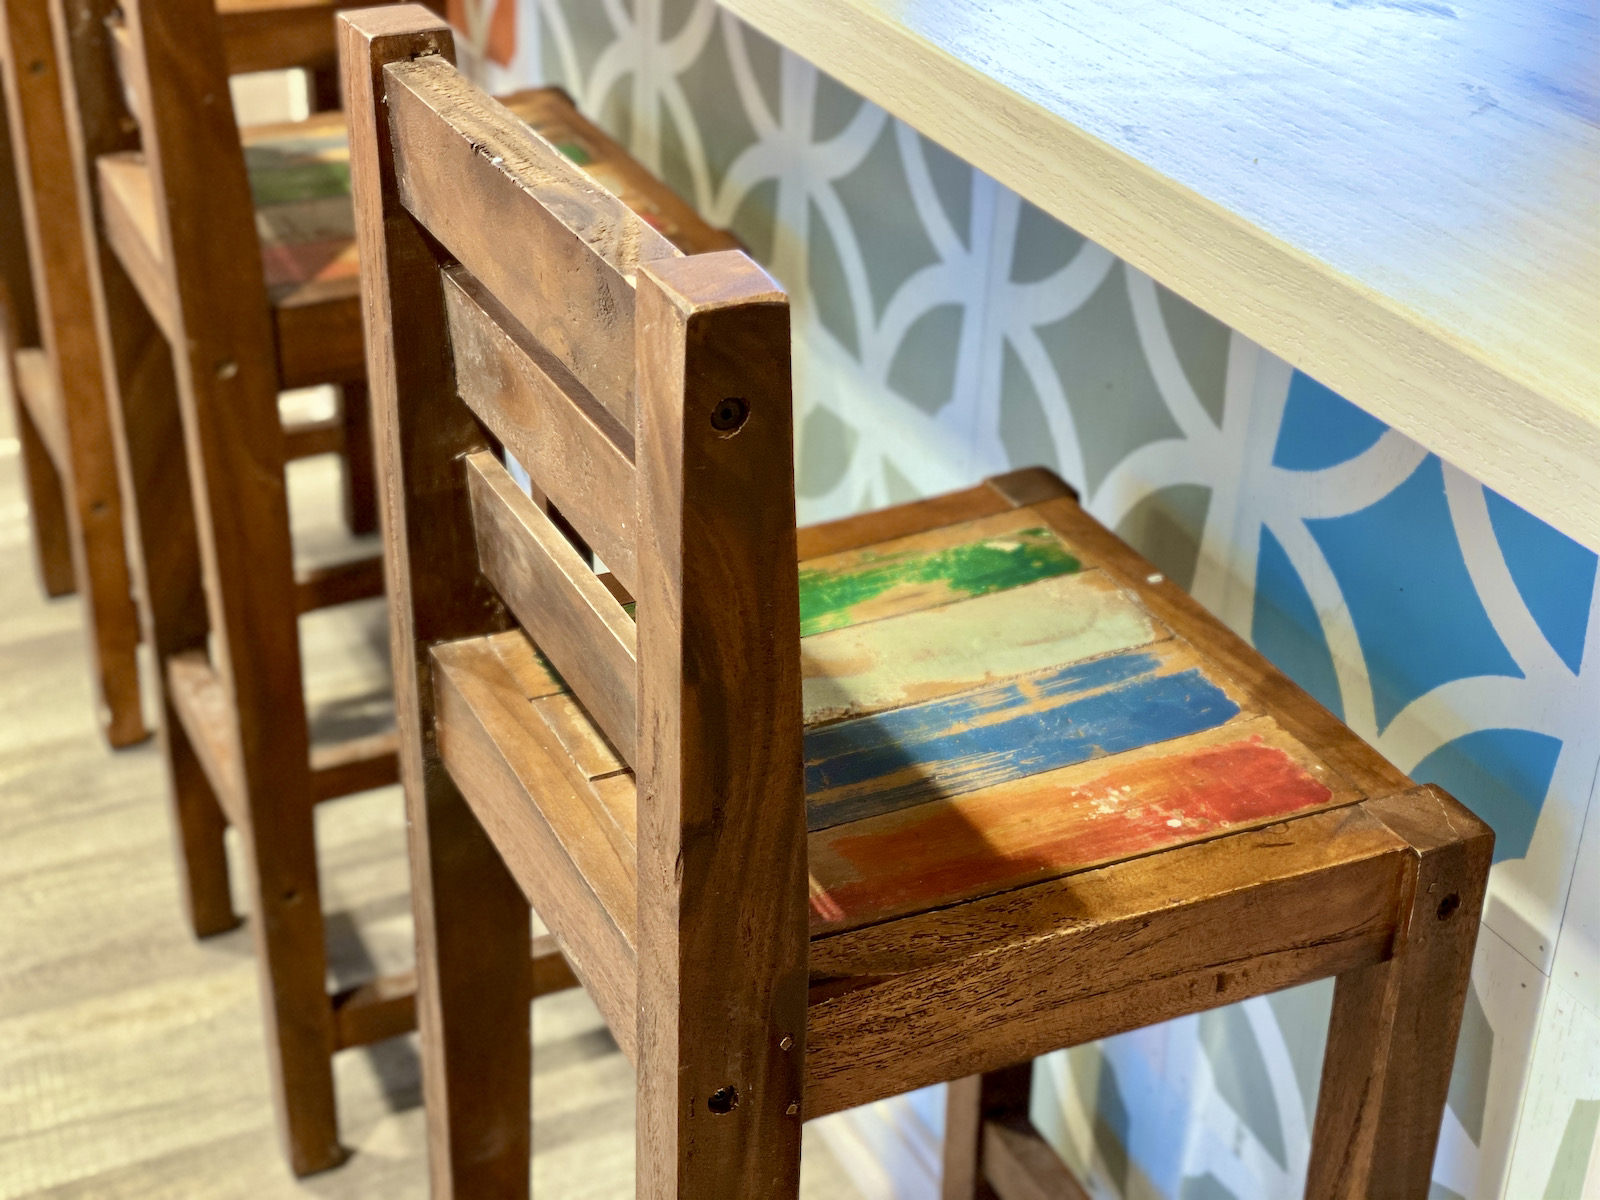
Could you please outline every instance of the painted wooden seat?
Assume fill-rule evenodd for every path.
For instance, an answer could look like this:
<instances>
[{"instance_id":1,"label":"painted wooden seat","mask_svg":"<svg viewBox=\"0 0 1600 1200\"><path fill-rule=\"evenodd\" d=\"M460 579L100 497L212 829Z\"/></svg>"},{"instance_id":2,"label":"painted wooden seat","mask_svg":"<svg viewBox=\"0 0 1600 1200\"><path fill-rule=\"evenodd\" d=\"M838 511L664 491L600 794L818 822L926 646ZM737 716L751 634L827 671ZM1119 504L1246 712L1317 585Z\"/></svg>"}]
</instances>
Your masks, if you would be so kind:
<instances>
[{"instance_id":1,"label":"painted wooden seat","mask_svg":"<svg viewBox=\"0 0 1600 1200\"><path fill-rule=\"evenodd\" d=\"M811 929L815 937L1003 892L1117 860L1260 826L1363 798L1244 689L1154 616L1104 568L1050 525L1069 510L1060 504L1052 514L1027 506L799 563L802 693ZM634 774L524 632L514 631L436 649L444 663L474 661L514 682L545 729L531 736L524 753L562 745L586 777L585 800L624 857L636 850Z\"/></svg>"},{"instance_id":2,"label":"painted wooden seat","mask_svg":"<svg viewBox=\"0 0 1600 1200\"><path fill-rule=\"evenodd\" d=\"M797 1195L801 1120L949 1080L945 1197L1072 1195L1076 1185L1026 1120L1027 1062L1041 1053L1330 975L1338 978L1312 1152L1311 1196L1426 1196L1492 848L1490 830L1437 788L1417 787L1088 515L1047 471L1023 471L944 497L796 531L787 297L740 252L683 257L455 73L448 30L414 5L341 17L376 408L390 434L379 472L395 528L387 565L419 951L419 1005L435 1197L528 1195L528 904L536 909L638 1072L637 1194L657 1200ZM527 468L535 495L516 486L500 449Z\"/></svg>"}]
</instances>

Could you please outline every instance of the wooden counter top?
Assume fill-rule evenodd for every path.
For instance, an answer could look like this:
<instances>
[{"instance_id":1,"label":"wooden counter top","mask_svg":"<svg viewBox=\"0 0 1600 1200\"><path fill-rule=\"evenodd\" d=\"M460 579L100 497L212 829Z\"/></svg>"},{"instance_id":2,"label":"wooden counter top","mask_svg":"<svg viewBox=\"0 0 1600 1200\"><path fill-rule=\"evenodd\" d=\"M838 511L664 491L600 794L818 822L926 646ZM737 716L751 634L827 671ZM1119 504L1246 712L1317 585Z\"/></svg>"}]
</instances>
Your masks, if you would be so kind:
<instances>
[{"instance_id":1,"label":"wooden counter top","mask_svg":"<svg viewBox=\"0 0 1600 1200\"><path fill-rule=\"evenodd\" d=\"M1156 279L1572 536L1600 548L1600 12L1592 0L790 0L721 0L724 7Z\"/></svg>"}]
</instances>

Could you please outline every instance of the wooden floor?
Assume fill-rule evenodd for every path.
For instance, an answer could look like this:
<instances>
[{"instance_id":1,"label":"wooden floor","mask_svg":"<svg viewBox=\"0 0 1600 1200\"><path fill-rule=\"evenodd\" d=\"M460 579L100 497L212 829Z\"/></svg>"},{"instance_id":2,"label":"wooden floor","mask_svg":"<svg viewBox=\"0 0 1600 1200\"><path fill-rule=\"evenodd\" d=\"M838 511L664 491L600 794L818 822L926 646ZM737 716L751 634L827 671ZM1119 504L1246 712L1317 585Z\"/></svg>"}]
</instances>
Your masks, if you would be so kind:
<instances>
[{"instance_id":1,"label":"wooden floor","mask_svg":"<svg viewBox=\"0 0 1600 1200\"><path fill-rule=\"evenodd\" d=\"M354 1153L345 1167L301 1183L291 1179L279 1156L273 1130L248 929L197 944L181 922L160 764L153 744L112 755L95 732L77 601L43 601L32 570L9 401L0 396L0 1197L93 1197L97 1200L266 1200L281 1196L410 1198L426 1195L417 1053L412 1038L340 1055L337 1071L344 1140ZM534 1005L534 1196L542 1200L632 1196L633 1074L586 997L575 991ZM319 808L318 820L333 975L340 981L409 965L412 947L399 790L386 789ZM319 736L346 737L387 721L387 655L381 601L306 617L303 631ZM355 550L336 524L337 464L327 458L297 464L292 479L298 546L308 557L332 558ZM807 1130L805 1197L856 1200L858 1194L824 1145Z\"/></svg>"}]
</instances>

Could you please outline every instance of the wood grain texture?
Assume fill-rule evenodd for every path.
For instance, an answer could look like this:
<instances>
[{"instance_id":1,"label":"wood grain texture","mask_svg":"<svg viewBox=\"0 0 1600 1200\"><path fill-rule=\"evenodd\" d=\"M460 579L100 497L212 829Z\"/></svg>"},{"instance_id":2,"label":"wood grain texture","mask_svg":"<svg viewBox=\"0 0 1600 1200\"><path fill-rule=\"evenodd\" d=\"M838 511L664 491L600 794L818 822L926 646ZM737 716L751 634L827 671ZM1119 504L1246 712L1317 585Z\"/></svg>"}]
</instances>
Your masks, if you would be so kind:
<instances>
[{"instance_id":1,"label":"wood grain texture","mask_svg":"<svg viewBox=\"0 0 1600 1200\"><path fill-rule=\"evenodd\" d=\"M1385 961L1339 975L1315 1122L1306 1195L1317 1200L1371 1196L1422 1197L1428 1193L1493 849L1493 832L1438 788L1420 787L1399 795L1367 802L1363 808L1409 844L1394 953Z\"/></svg>"},{"instance_id":2,"label":"wood grain texture","mask_svg":"<svg viewBox=\"0 0 1600 1200\"><path fill-rule=\"evenodd\" d=\"M51 441L69 539L74 584L83 598L99 717L112 746L129 746L149 736L142 712L137 656L139 630L132 592L132 574L125 545L122 500L110 414L87 274L86 248L62 93L62 80L46 0L11 0L0 15L0 54L7 64L3 76L22 219L29 253L42 356L37 364L18 365L25 400L31 398L35 427ZM48 398L55 417L44 416Z\"/></svg>"},{"instance_id":3,"label":"wood grain texture","mask_svg":"<svg viewBox=\"0 0 1600 1200\"><path fill-rule=\"evenodd\" d=\"M62 97L83 239L90 306L103 359L115 455L131 537L128 544L143 637L159 664L174 654L205 648L209 628L194 503L171 347L106 236L95 162L137 149L137 130L113 61L111 22L118 8L111 0L50 0L50 17L62 71ZM161 718L157 726L170 783L184 907L195 935L218 933L236 926L224 842L225 818L157 671L153 682L160 696Z\"/></svg>"},{"instance_id":4,"label":"wood grain texture","mask_svg":"<svg viewBox=\"0 0 1600 1200\"><path fill-rule=\"evenodd\" d=\"M590 992L628 1057L634 1057L633 1024L636 993L634 866L606 837L599 817L581 795L581 785L565 776L560 761L542 741L541 723L493 651L482 638L440 645L434 649L437 733L442 761L472 801L473 809L527 899L567 950L567 959Z\"/></svg>"},{"instance_id":5,"label":"wood grain texture","mask_svg":"<svg viewBox=\"0 0 1600 1200\"><path fill-rule=\"evenodd\" d=\"M941 527L1007 512L1016 507L994 490L981 484L972 488L801 528L797 534L799 556L803 560L809 560L929 531Z\"/></svg>"},{"instance_id":6,"label":"wood grain texture","mask_svg":"<svg viewBox=\"0 0 1600 1200\"><path fill-rule=\"evenodd\" d=\"M1388 954L1398 920L1396 893L1406 849L1394 832L1356 806L1346 807L1072 875L1060 880L812 941L810 963L813 982L805 1112L808 1118L933 1082L990 1070L1023 1058L1379 961Z\"/></svg>"},{"instance_id":7,"label":"wood grain texture","mask_svg":"<svg viewBox=\"0 0 1600 1200\"><path fill-rule=\"evenodd\" d=\"M482 452L465 460L482 572L627 761L635 759L638 683L637 632L633 622L552 522L520 488L494 455Z\"/></svg>"},{"instance_id":8,"label":"wood grain texture","mask_svg":"<svg viewBox=\"0 0 1600 1200\"><path fill-rule=\"evenodd\" d=\"M811 829L954 797L1102 758L1121 763L1129 752L1223 726L1254 714L1242 707L1243 697L1223 680L1212 678L1190 646L1168 641L1140 650L1047 669L1001 684L951 690L947 697L810 730L806 736L806 779Z\"/></svg>"},{"instance_id":9,"label":"wood grain texture","mask_svg":"<svg viewBox=\"0 0 1600 1200\"><path fill-rule=\"evenodd\" d=\"M505 612L477 571L469 502L459 456L487 448L481 430L456 395L436 258L429 242L398 200L382 74L386 62L454 51L449 29L420 6L363 11L339 18L354 208L362 274L362 300L377 447L402 785L406 796L417 951L418 991L431 1192L435 1198L527 1195L530 1052L526 986L505 965L528 955L528 902L441 763L434 733L434 691L428 645L505 628Z\"/></svg>"},{"instance_id":10,"label":"wood grain texture","mask_svg":"<svg viewBox=\"0 0 1600 1200\"><path fill-rule=\"evenodd\" d=\"M1330 9L1312 0L1222 13L1198 0L1152 6L1041 7L1028 0L1006 0L977 9L956 0L905 5L894 0L727 0L729 10L1131 264L1578 540L1600 546L1600 298L1589 282L1600 273L1600 246L1591 235L1600 191L1600 138L1591 78L1600 32L1578 0L1553 0L1514 12L1493 2Z\"/></svg>"},{"instance_id":11,"label":"wood grain texture","mask_svg":"<svg viewBox=\"0 0 1600 1200\"><path fill-rule=\"evenodd\" d=\"M636 473L632 462L634 443L632 426L624 427L476 280L458 268L446 271L444 287L459 393L470 407L626 587L637 587Z\"/></svg>"},{"instance_id":12,"label":"wood grain texture","mask_svg":"<svg viewBox=\"0 0 1600 1200\"><path fill-rule=\"evenodd\" d=\"M441 61L418 59L387 67L389 111L397 149L397 175L405 206L626 429L634 426L633 332L634 275L643 263L680 257L682 253L623 203L562 157L538 146L538 137L502 105L483 95ZM509 263L488 231L513 220L526 248L518 263ZM540 273L521 269L529 257L547 265Z\"/></svg>"},{"instance_id":13,"label":"wood grain texture","mask_svg":"<svg viewBox=\"0 0 1600 1200\"><path fill-rule=\"evenodd\" d=\"M640 647L639 852L638 1196L659 1200L684 1196L792 1196L798 1185L801 1087L806 1042L805 989L806 936L797 575L788 309L784 293L745 255L728 252L648 263L640 268L638 320L639 442L641 545Z\"/></svg>"},{"instance_id":14,"label":"wood grain texture","mask_svg":"<svg viewBox=\"0 0 1600 1200\"><path fill-rule=\"evenodd\" d=\"M327 1169L345 1157L338 1142L331 1059L336 1039L325 983L326 954L312 815L309 757L272 333L249 189L210 0L145 0L124 5L131 59L130 89L141 100L143 149L159 231L159 251L176 307L172 349L195 498L215 670L232 709L244 794L239 832L252 863L253 937L262 976L269 1063L278 1096L284 1152L297 1175Z\"/></svg>"}]
</instances>

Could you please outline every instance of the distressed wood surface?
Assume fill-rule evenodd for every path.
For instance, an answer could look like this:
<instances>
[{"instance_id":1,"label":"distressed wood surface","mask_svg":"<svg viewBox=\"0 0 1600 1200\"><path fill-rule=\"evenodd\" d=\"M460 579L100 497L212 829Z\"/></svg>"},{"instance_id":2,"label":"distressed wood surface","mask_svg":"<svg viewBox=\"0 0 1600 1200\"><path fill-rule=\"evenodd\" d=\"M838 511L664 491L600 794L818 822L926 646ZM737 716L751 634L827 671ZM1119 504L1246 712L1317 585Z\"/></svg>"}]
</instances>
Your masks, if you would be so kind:
<instances>
[{"instance_id":1,"label":"distressed wood surface","mask_svg":"<svg viewBox=\"0 0 1600 1200\"><path fill-rule=\"evenodd\" d=\"M1420 787L1399 795L1370 801L1361 807L1407 843L1405 884L1393 955L1385 961L1341 974L1337 982L1314 1128L1306 1195L1313 1200L1379 1195L1420 1196L1428 1192L1479 926L1494 838L1491 829L1436 788Z\"/></svg>"},{"instance_id":2,"label":"distressed wood surface","mask_svg":"<svg viewBox=\"0 0 1600 1200\"><path fill-rule=\"evenodd\" d=\"M811 904L815 932L860 924L1007 889L1096 864L1149 853L1360 798L1351 789L1275 727L1270 718L1259 719L1117 758L1031 776L950 800L939 800L825 829L810 838Z\"/></svg>"},{"instance_id":3,"label":"distressed wood surface","mask_svg":"<svg viewBox=\"0 0 1600 1200\"><path fill-rule=\"evenodd\" d=\"M639 602L639 825L638 1196L792 1196L798 1184L805 1046L806 878L802 781L796 769L802 737L789 312L786 295L743 253L727 252L649 262L639 270L638 350L641 559Z\"/></svg>"},{"instance_id":4,"label":"distressed wood surface","mask_svg":"<svg viewBox=\"0 0 1600 1200\"><path fill-rule=\"evenodd\" d=\"M482 572L558 670L626 760L635 757L638 685L637 630L629 617L557 527L518 486L496 457L484 452L465 460Z\"/></svg>"},{"instance_id":5,"label":"distressed wood surface","mask_svg":"<svg viewBox=\"0 0 1600 1200\"><path fill-rule=\"evenodd\" d=\"M800 573L801 631L803 637L835 628L932 607L1079 571L1083 565L1051 531L1036 524L1025 514L1007 513L981 520L948 525L926 532L803 561Z\"/></svg>"},{"instance_id":6,"label":"distressed wood surface","mask_svg":"<svg viewBox=\"0 0 1600 1200\"><path fill-rule=\"evenodd\" d=\"M82 234L91 311L103 355L115 455L129 522L128 553L135 578L142 636L157 664L176 654L205 649L209 628L192 488L171 347L156 318L142 301L136 283L111 244L96 171L96 162L137 149L137 127L113 61L111 22L117 11L113 0L50 0L50 18L62 73L62 97ZM233 908L224 840L226 820L157 670L151 679L161 706L157 730L169 778L184 908L193 932L200 937L229 930L239 922Z\"/></svg>"},{"instance_id":7,"label":"distressed wood surface","mask_svg":"<svg viewBox=\"0 0 1600 1200\"><path fill-rule=\"evenodd\" d=\"M626 586L637 586L636 473L633 464L633 430L622 426L498 301L462 270L447 270L444 284L458 387L462 398L537 483L540 489Z\"/></svg>"},{"instance_id":8,"label":"distressed wood surface","mask_svg":"<svg viewBox=\"0 0 1600 1200\"><path fill-rule=\"evenodd\" d=\"M476 90L440 60L420 59L387 67L390 120L394 128L399 186L406 207L626 429L634 426L633 330L634 276L641 263L681 256L681 252L618 199L565 159L531 149L532 133L504 107ZM525 248L520 262L509 263L489 232L513 215ZM548 265L537 274L521 269L529 256ZM587 320L569 321L568 313L590 314Z\"/></svg>"},{"instance_id":9,"label":"distressed wood surface","mask_svg":"<svg viewBox=\"0 0 1600 1200\"><path fill-rule=\"evenodd\" d=\"M1220 672L1251 696L1257 706L1273 714L1284 727L1338 773L1370 797L1403 791L1411 785L1408 778L1244 641L1231 632L1171 580L1153 570L1150 564L1069 498L1040 504L1036 513L1061 536L1072 551L1102 569L1175 635L1195 643Z\"/></svg>"},{"instance_id":10,"label":"distressed wood surface","mask_svg":"<svg viewBox=\"0 0 1600 1200\"><path fill-rule=\"evenodd\" d=\"M1331 6L1312 0L1224 9L1196 0L1155 5L873 0L726 0L725 8L1081 233L1586 545L1600 546L1600 302L1600 244L1593 236L1600 185L1600 134L1593 81L1600 31L1585 0Z\"/></svg>"},{"instance_id":11,"label":"distressed wood surface","mask_svg":"<svg viewBox=\"0 0 1600 1200\"><path fill-rule=\"evenodd\" d=\"M492 649L480 638L441 645L433 651L437 738L441 760L466 795L520 890L567 949L567 959L613 1027L619 1044L632 1059L635 1043L627 1034L635 1013L637 928L634 865L604 833L604 816L593 811L550 747L539 745L538 720Z\"/></svg>"},{"instance_id":12,"label":"distressed wood surface","mask_svg":"<svg viewBox=\"0 0 1600 1200\"><path fill-rule=\"evenodd\" d=\"M1108 865L1037 885L812 941L810 963L813 982L805 1112L809 1118L929 1083L994 1069L1024 1058L1382 960L1395 934L1404 845L1387 827L1352 804L1275 825Z\"/></svg>"},{"instance_id":13,"label":"distressed wood surface","mask_svg":"<svg viewBox=\"0 0 1600 1200\"><path fill-rule=\"evenodd\" d=\"M807 725L867 714L986 686L1010 677L1146 645L1166 633L1104 575L1096 572L1054 578L976 597L964 602L818 633L805 640L802 647L804 713Z\"/></svg>"},{"instance_id":14,"label":"distressed wood surface","mask_svg":"<svg viewBox=\"0 0 1600 1200\"><path fill-rule=\"evenodd\" d=\"M62 94L62 77L45 0L12 0L4 6L0 51L22 217L36 295L24 298L36 308L44 370L40 373L18 364L24 397L43 398L46 389L54 402L55 428L36 422L56 442L53 451L70 542L75 589L83 596L96 684L98 714L112 746L128 746L150 736L143 717L137 658L139 627L132 593L133 579L125 543L122 499L102 357L94 323L83 228Z\"/></svg>"},{"instance_id":15,"label":"distressed wood surface","mask_svg":"<svg viewBox=\"0 0 1600 1200\"><path fill-rule=\"evenodd\" d=\"M401 777L406 802L418 973L417 1009L422 1049L430 1189L435 1200L525 1193L527 1176L530 1050L526 990L506 965L528 955L528 901L441 762L434 732L434 691L428 645L505 628L505 613L477 572L469 502L459 457L487 448L481 430L455 392L437 262L427 238L400 206L383 100L383 65L420 54L454 54L449 28L418 6L364 11L339 18L355 221L360 252L368 372L376 429Z\"/></svg>"}]
</instances>

